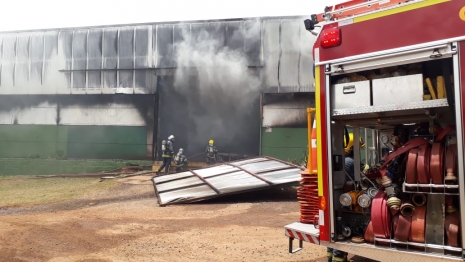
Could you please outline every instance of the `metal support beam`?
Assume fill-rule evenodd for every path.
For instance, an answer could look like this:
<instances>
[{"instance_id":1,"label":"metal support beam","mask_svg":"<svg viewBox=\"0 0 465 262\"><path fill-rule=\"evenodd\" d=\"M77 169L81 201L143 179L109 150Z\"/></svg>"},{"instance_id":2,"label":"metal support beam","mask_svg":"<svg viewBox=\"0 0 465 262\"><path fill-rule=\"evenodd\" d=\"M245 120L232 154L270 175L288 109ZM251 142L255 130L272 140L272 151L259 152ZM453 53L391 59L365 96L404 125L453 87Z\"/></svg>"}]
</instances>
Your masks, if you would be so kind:
<instances>
[{"instance_id":1,"label":"metal support beam","mask_svg":"<svg viewBox=\"0 0 465 262\"><path fill-rule=\"evenodd\" d=\"M360 129L358 125L353 125L353 142L354 162L354 179L357 183L361 181L360 170L360 163L361 159L360 154L360 142L359 144L360 136Z\"/></svg>"},{"instance_id":2,"label":"metal support beam","mask_svg":"<svg viewBox=\"0 0 465 262\"><path fill-rule=\"evenodd\" d=\"M294 238L290 237L289 238L289 253L295 253L303 249L303 241L299 239L299 248L297 248L293 250L293 242Z\"/></svg>"},{"instance_id":3,"label":"metal support beam","mask_svg":"<svg viewBox=\"0 0 465 262\"><path fill-rule=\"evenodd\" d=\"M262 171L256 172L254 173L257 174L266 173L285 170L295 169L291 167L280 167L278 168L270 169Z\"/></svg>"},{"instance_id":4,"label":"metal support beam","mask_svg":"<svg viewBox=\"0 0 465 262\"><path fill-rule=\"evenodd\" d=\"M221 194L221 192L215 187L210 183L202 177L199 174L192 170L188 170L195 175L200 179L214 190L217 194Z\"/></svg>"},{"instance_id":5,"label":"metal support beam","mask_svg":"<svg viewBox=\"0 0 465 262\"><path fill-rule=\"evenodd\" d=\"M233 173L238 172L240 171L236 170L231 170L233 171L224 172L219 174L211 175L213 176L208 176L208 178L216 177L224 175Z\"/></svg>"}]
</instances>

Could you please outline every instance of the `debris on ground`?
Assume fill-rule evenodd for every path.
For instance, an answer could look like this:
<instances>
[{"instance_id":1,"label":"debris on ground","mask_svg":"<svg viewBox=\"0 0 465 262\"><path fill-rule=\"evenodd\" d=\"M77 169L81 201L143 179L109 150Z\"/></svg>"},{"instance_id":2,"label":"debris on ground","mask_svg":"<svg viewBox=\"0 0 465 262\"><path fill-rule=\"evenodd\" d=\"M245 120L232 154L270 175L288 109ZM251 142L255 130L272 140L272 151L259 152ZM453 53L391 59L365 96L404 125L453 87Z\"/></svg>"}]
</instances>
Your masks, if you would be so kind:
<instances>
[{"instance_id":1,"label":"debris on ground","mask_svg":"<svg viewBox=\"0 0 465 262\"><path fill-rule=\"evenodd\" d=\"M128 177L144 175L151 174L156 174L156 172L151 170L142 170L144 169L142 168L146 166L125 166L125 167L120 168L120 172L113 172L117 170L111 170L111 172L105 172L101 173L101 174L105 175L100 177L100 182L104 181L105 180L119 178L124 178Z\"/></svg>"},{"instance_id":2,"label":"debris on ground","mask_svg":"<svg viewBox=\"0 0 465 262\"><path fill-rule=\"evenodd\" d=\"M302 167L277 159L265 156L261 156L237 161L225 162L195 170L189 170L169 175L155 176L152 179L155 192L161 206L173 204L197 202L225 195L244 193L250 191L262 190L266 188L293 184L298 182L301 177Z\"/></svg>"}]
</instances>

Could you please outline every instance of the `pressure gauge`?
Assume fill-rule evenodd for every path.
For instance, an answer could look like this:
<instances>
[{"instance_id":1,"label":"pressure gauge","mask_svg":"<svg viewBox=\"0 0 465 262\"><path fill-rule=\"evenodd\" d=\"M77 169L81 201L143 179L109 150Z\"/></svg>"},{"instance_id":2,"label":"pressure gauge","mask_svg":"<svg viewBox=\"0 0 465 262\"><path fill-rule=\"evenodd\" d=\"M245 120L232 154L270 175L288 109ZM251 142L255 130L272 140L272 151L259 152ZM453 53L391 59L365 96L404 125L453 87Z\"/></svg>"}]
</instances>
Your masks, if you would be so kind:
<instances>
[{"instance_id":1,"label":"pressure gauge","mask_svg":"<svg viewBox=\"0 0 465 262\"><path fill-rule=\"evenodd\" d=\"M342 235L345 237L350 237L352 233L351 231L352 231L350 227L344 226L342 231Z\"/></svg>"},{"instance_id":2,"label":"pressure gauge","mask_svg":"<svg viewBox=\"0 0 465 262\"><path fill-rule=\"evenodd\" d=\"M384 145L385 144L389 142L389 137L387 135L383 134L382 136L381 134L381 141Z\"/></svg>"}]
</instances>

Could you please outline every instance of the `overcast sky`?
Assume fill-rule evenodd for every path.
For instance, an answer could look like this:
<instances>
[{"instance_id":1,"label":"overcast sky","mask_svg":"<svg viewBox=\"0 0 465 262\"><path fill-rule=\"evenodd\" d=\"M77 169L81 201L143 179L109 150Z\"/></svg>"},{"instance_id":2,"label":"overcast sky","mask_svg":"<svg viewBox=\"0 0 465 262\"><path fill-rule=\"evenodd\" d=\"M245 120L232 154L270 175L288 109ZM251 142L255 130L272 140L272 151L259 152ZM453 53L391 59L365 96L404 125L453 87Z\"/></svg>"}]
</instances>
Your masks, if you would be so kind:
<instances>
[{"instance_id":1,"label":"overcast sky","mask_svg":"<svg viewBox=\"0 0 465 262\"><path fill-rule=\"evenodd\" d=\"M322 12L324 7L347 1L345 0L283 0L279 1L267 0L234 0L230 1L220 0L100 0L3 0L0 9L0 31L55 28L123 24L154 22L217 19L254 17L267 16L278 16L309 15Z\"/></svg>"}]
</instances>

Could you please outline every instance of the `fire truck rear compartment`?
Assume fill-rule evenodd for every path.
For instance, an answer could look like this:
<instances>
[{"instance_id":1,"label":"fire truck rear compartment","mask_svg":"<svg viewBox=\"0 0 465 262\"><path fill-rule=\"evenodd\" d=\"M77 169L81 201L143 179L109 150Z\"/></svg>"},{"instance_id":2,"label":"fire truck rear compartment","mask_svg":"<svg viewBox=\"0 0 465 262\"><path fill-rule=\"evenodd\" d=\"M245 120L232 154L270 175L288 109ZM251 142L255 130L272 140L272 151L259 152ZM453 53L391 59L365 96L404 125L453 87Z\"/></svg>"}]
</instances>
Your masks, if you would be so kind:
<instances>
[{"instance_id":1,"label":"fire truck rear compartment","mask_svg":"<svg viewBox=\"0 0 465 262\"><path fill-rule=\"evenodd\" d=\"M332 205L331 232L332 242L328 246L349 250L355 245L361 248L377 248L411 252L428 256L456 259L462 259L462 245L453 246L447 245L447 236L444 226L445 219L446 199L452 199L455 207L460 207L459 198L459 178L456 182L444 180L443 184L435 184L430 180L430 184L404 184L408 152L392 161L388 168L398 189L398 197L402 200L402 204L413 197L416 204L420 204L425 199L426 217L424 242L404 241L395 240L392 222L390 237L386 239L375 238L373 243L354 243L362 238L371 219L371 203L374 192L369 190L378 187L378 181L363 175L361 163L369 164L371 172L389 152L414 138L422 137L433 142L438 133L434 133L434 127L442 129L449 125L458 126L462 123L456 121L460 100L456 102L455 93L458 88L454 83L458 82L459 62L452 55L434 56L434 49L430 49L431 54L428 58L418 59L405 59L400 58L384 63L362 62L348 63L344 66L334 64L325 66L327 89L329 93L329 112L331 121L327 125L330 135L328 142L329 168L332 174L329 185L332 189ZM353 133L353 141L354 177L349 179L344 168L344 141L348 133ZM457 134L461 135L461 127L455 131L449 132L444 140L446 145L457 144L457 152L463 152L463 144ZM365 145L362 149L358 140L362 139ZM463 175L459 166L457 177ZM452 45L444 47L450 52ZM445 156L450 147L445 147ZM411 212L416 212L414 204ZM409 64L404 61L414 61ZM446 172L444 164L444 177ZM406 207L405 212L410 212Z\"/></svg>"}]
</instances>

